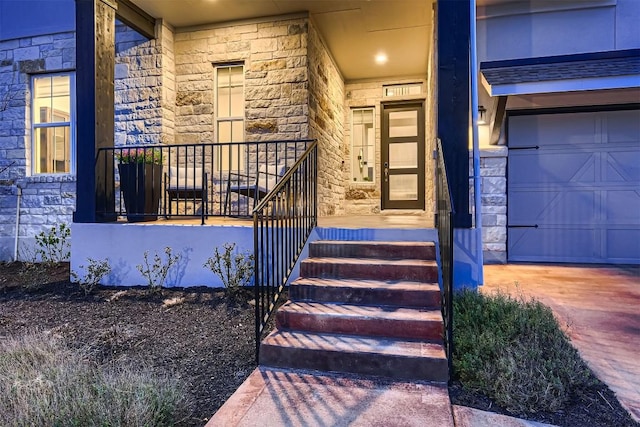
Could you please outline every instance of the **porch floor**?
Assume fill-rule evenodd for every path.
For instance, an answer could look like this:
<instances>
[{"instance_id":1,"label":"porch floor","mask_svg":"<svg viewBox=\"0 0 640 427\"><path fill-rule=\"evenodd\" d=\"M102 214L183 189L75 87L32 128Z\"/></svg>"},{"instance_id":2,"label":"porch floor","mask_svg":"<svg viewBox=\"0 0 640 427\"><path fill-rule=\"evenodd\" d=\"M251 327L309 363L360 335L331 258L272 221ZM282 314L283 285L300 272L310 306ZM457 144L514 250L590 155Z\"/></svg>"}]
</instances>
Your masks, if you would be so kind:
<instances>
[{"instance_id":1,"label":"porch floor","mask_svg":"<svg viewBox=\"0 0 640 427\"><path fill-rule=\"evenodd\" d=\"M365 228L378 229L418 229L433 228L433 218L423 213L416 213L413 211L401 211L397 212L365 215L331 216L318 218L318 227L323 228L336 228L359 229ZM201 217L171 217L166 219L160 215L156 221L134 223L141 225L201 225ZM210 226L223 226L227 225L238 226L253 226L253 220L249 218L240 218L216 216L211 216L205 219L205 225ZM118 222L126 223L126 219Z\"/></svg>"}]
</instances>

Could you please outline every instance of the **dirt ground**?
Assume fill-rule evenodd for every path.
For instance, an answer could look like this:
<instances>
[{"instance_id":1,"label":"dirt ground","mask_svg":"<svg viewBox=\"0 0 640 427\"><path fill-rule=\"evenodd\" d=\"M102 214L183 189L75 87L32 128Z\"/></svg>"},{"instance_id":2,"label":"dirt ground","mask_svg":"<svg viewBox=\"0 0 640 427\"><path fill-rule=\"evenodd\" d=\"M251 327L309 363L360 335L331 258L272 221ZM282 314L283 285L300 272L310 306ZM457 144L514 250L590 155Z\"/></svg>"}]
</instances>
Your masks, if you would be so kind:
<instances>
[{"instance_id":1,"label":"dirt ground","mask_svg":"<svg viewBox=\"0 0 640 427\"><path fill-rule=\"evenodd\" d=\"M184 426L202 426L255 368L254 320L253 307L246 302L251 297L229 300L222 289L200 288L165 288L160 293L150 294L146 288L100 287L87 296L77 285L69 283L69 266L65 262L46 269L27 269L21 263L0 263L0 338L35 330L45 330L61 335L72 346L89 350L97 361L142 364L160 373L169 373L178 377L186 384L194 403L192 418L185 421ZM607 387L601 384L583 396L576 396L569 408L553 414L516 414L525 418L565 426L613 427L636 426ZM460 386L455 384L449 389L453 403L506 414L484 396L464 391ZM162 302L172 299L183 300L176 305L168 306Z\"/></svg>"}]
</instances>

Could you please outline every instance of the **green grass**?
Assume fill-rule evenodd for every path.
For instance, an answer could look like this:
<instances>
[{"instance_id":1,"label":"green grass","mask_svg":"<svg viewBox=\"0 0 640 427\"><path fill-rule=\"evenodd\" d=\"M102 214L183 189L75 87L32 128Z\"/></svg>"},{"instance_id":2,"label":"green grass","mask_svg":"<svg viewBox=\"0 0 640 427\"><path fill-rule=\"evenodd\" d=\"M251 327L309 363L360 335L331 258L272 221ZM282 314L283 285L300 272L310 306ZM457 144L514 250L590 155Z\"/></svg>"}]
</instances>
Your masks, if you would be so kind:
<instances>
[{"instance_id":1,"label":"green grass","mask_svg":"<svg viewBox=\"0 0 640 427\"><path fill-rule=\"evenodd\" d=\"M14 338L3 338L0 342L0 406L2 410L3 426L47 425L54 426L173 426L189 413L189 402L180 384L171 378L154 375L144 369L121 366L101 366L94 363L81 352L68 347L59 339L49 334L40 333Z\"/></svg>"},{"instance_id":2,"label":"green grass","mask_svg":"<svg viewBox=\"0 0 640 427\"><path fill-rule=\"evenodd\" d=\"M454 301L454 351L453 364L454 376L466 388L486 395L508 411L518 413L560 410L574 394L579 393L593 383L594 378L559 326L550 309L538 301L511 297L504 294L485 295L474 292L466 291L455 295Z\"/></svg>"}]
</instances>

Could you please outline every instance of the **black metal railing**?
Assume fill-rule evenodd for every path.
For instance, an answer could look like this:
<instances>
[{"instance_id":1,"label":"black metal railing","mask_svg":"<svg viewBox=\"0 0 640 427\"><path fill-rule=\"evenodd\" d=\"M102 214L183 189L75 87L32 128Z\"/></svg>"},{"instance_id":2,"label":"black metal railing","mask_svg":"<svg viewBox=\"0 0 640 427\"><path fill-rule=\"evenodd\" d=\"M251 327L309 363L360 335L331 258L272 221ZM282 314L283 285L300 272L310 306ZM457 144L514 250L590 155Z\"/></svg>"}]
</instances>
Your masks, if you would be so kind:
<instances>
[{"instance_id":1,"label":"black metal railing","mask_svg":"<svg viewBox=\"0 0 640 427\"><path fill-rule=\"evenodd\" d=\"M97 201L96 215L107 218L118 218L126 215L130 221L144 221L162 216L167 217L200 217L202 221L209 216L226 216L251 218L252 212L261 197L267 194L279 182L287 168L292 166L311 144L312 140L288 141L147 145L100 148L96 160L96 167L108 172L104 181L98 184L98 197L105 198Z\"/></svg>"},{"instance_id":2,"label":"black metal railing","mask_svg":"<svg viewBox=\"0 0 640 427\"><path fill-rule=\"evenodd\" d=\"M253 212L254 230L255 282L255 313L256 357L258 360L260 344L264 330L277 306L278 301L309 236L317 223L317 142L313 142L305 152L287 172L282 179L261 201Z\"/></svg>"},{"instance_id":3,"label":"black metal railing","mask_svg":"<svg viewBox=\"0 0 640 427\"><path fill-rule=\"evenodd\" d=\"M439 251L442 279L441 295L442 299L441 307L444 324L444 341L448 364L449 378L451 378L452 370L452 360L454 344L453 329L453 299L454 295L453 288L453 217L454 211L443 154L441 142L438 138L437 145L436 178L436 201L437 205L436 224L438 232Z\"/></svg>"}]
</instances>

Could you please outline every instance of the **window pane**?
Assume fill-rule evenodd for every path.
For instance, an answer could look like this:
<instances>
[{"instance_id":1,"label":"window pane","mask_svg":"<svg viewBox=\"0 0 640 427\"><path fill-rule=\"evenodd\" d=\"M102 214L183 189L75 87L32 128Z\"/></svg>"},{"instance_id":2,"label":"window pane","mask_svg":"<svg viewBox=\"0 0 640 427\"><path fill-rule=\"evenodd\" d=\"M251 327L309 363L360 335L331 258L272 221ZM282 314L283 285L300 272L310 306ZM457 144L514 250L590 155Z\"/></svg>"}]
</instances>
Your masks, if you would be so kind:
<instances>
[{"instance_id":1,"label":"window pane","mask_svg":"<svg viewBox=\"0 0 640 427\"><path fill-rule=\"evenodd\" d=\"M231 142L231 122L227 121L220 121L218 124L218 142Z\"/></svg>"},{"instance_id":2,"label":"window pane","mask_svg":"<svg viewBox=\"0 0 640 427\"><path fill-rule=\"evenodd\" d=\"M243 86L236 86L231 88L230 89L230 115L234 117L240 117L244 116L244 109Z\"/></svg>"},{"instance_id":3,"label":"window pane","mask_svg":"<svg viewBox=\"0 0 640 427\"><path fill-rule=\"evenodd\" d=\"M393 143L389 144L389 169L408 168L417 168L417 156L418 144L414 141L409 143Z\"/></svg>"},{"instance_id":4,"label":"window pane","mask_svg":"<svg viewBox=\"0 0 640 427\"><path fill-rule=\"evenodd\" d=\"M232 130L231 141L234 142L243 142L244 140L244 121L236 121L232 122Z\"/></svg>"},{"instance_id":5,"label":"window pane","mask_svg":"<svg viewBox=\"0 0 640 427\"><path fill-rule=\"evenodd\" d=\"M352 144L351 157L351 162L352 180L356 182L371 182L374 180L375 168L375 139L374 116L374 109L360 109L358 110L352 110L352 129L351 140Z\"/></svg>"},{"instance_id":6,"label":"window pane","mask_svg":"<svg viewBox=\"0 0 640 427\"><path fill-rule=\"evenodd\" d=\"M71 113L70 86L70 76L66 75L67 76L43 77L34 78L34 94L33 107L34 115L33 119L35 124L44 123L69 122Z\"/></svg>"},{"instance_id":7,"label":"window pane","mask_svg":"<svg viewBox=\"0 0 640 427\"><path fill-rule=\"evenodd\" d=\"M396 137L404 137L417 136L418 128L417 120L418 114L415 110L413 111L407 111L389 112L389 137L393 138Z\"/></svg>"},{"instance_id":8,"label":"window pane","mask_svg":"<svg viewBox=\"0 0 640 427\"><path fill-rule=\"evenodd\" d=\"M70 157L71 148L70 133L70 126L38 128L34 131L35 144L35 166L35 173L69 173L71 164Z\"/></svg>"},{"instance_id":9,"label":"window pane","mask_svg":"<svg viewBox=\"0 0 640 427\"><path fill-rule=\"evenodd\" d=\"M418 200L418 176L415 174L408 174L406 175L389 175L389 200Z\"/></svg>"},{"instance_id":10,"label":"window pane","mask_svg":"<svg viewBox=\"0 0 640 427\"><path fill-rule=\"evenodd\" d=\"M218 89L217 112L217 116L221 118L230 117L231 113L230 108L230 97L229 93L231 88L225 87Z\"/></svg>"}]
</instances>

